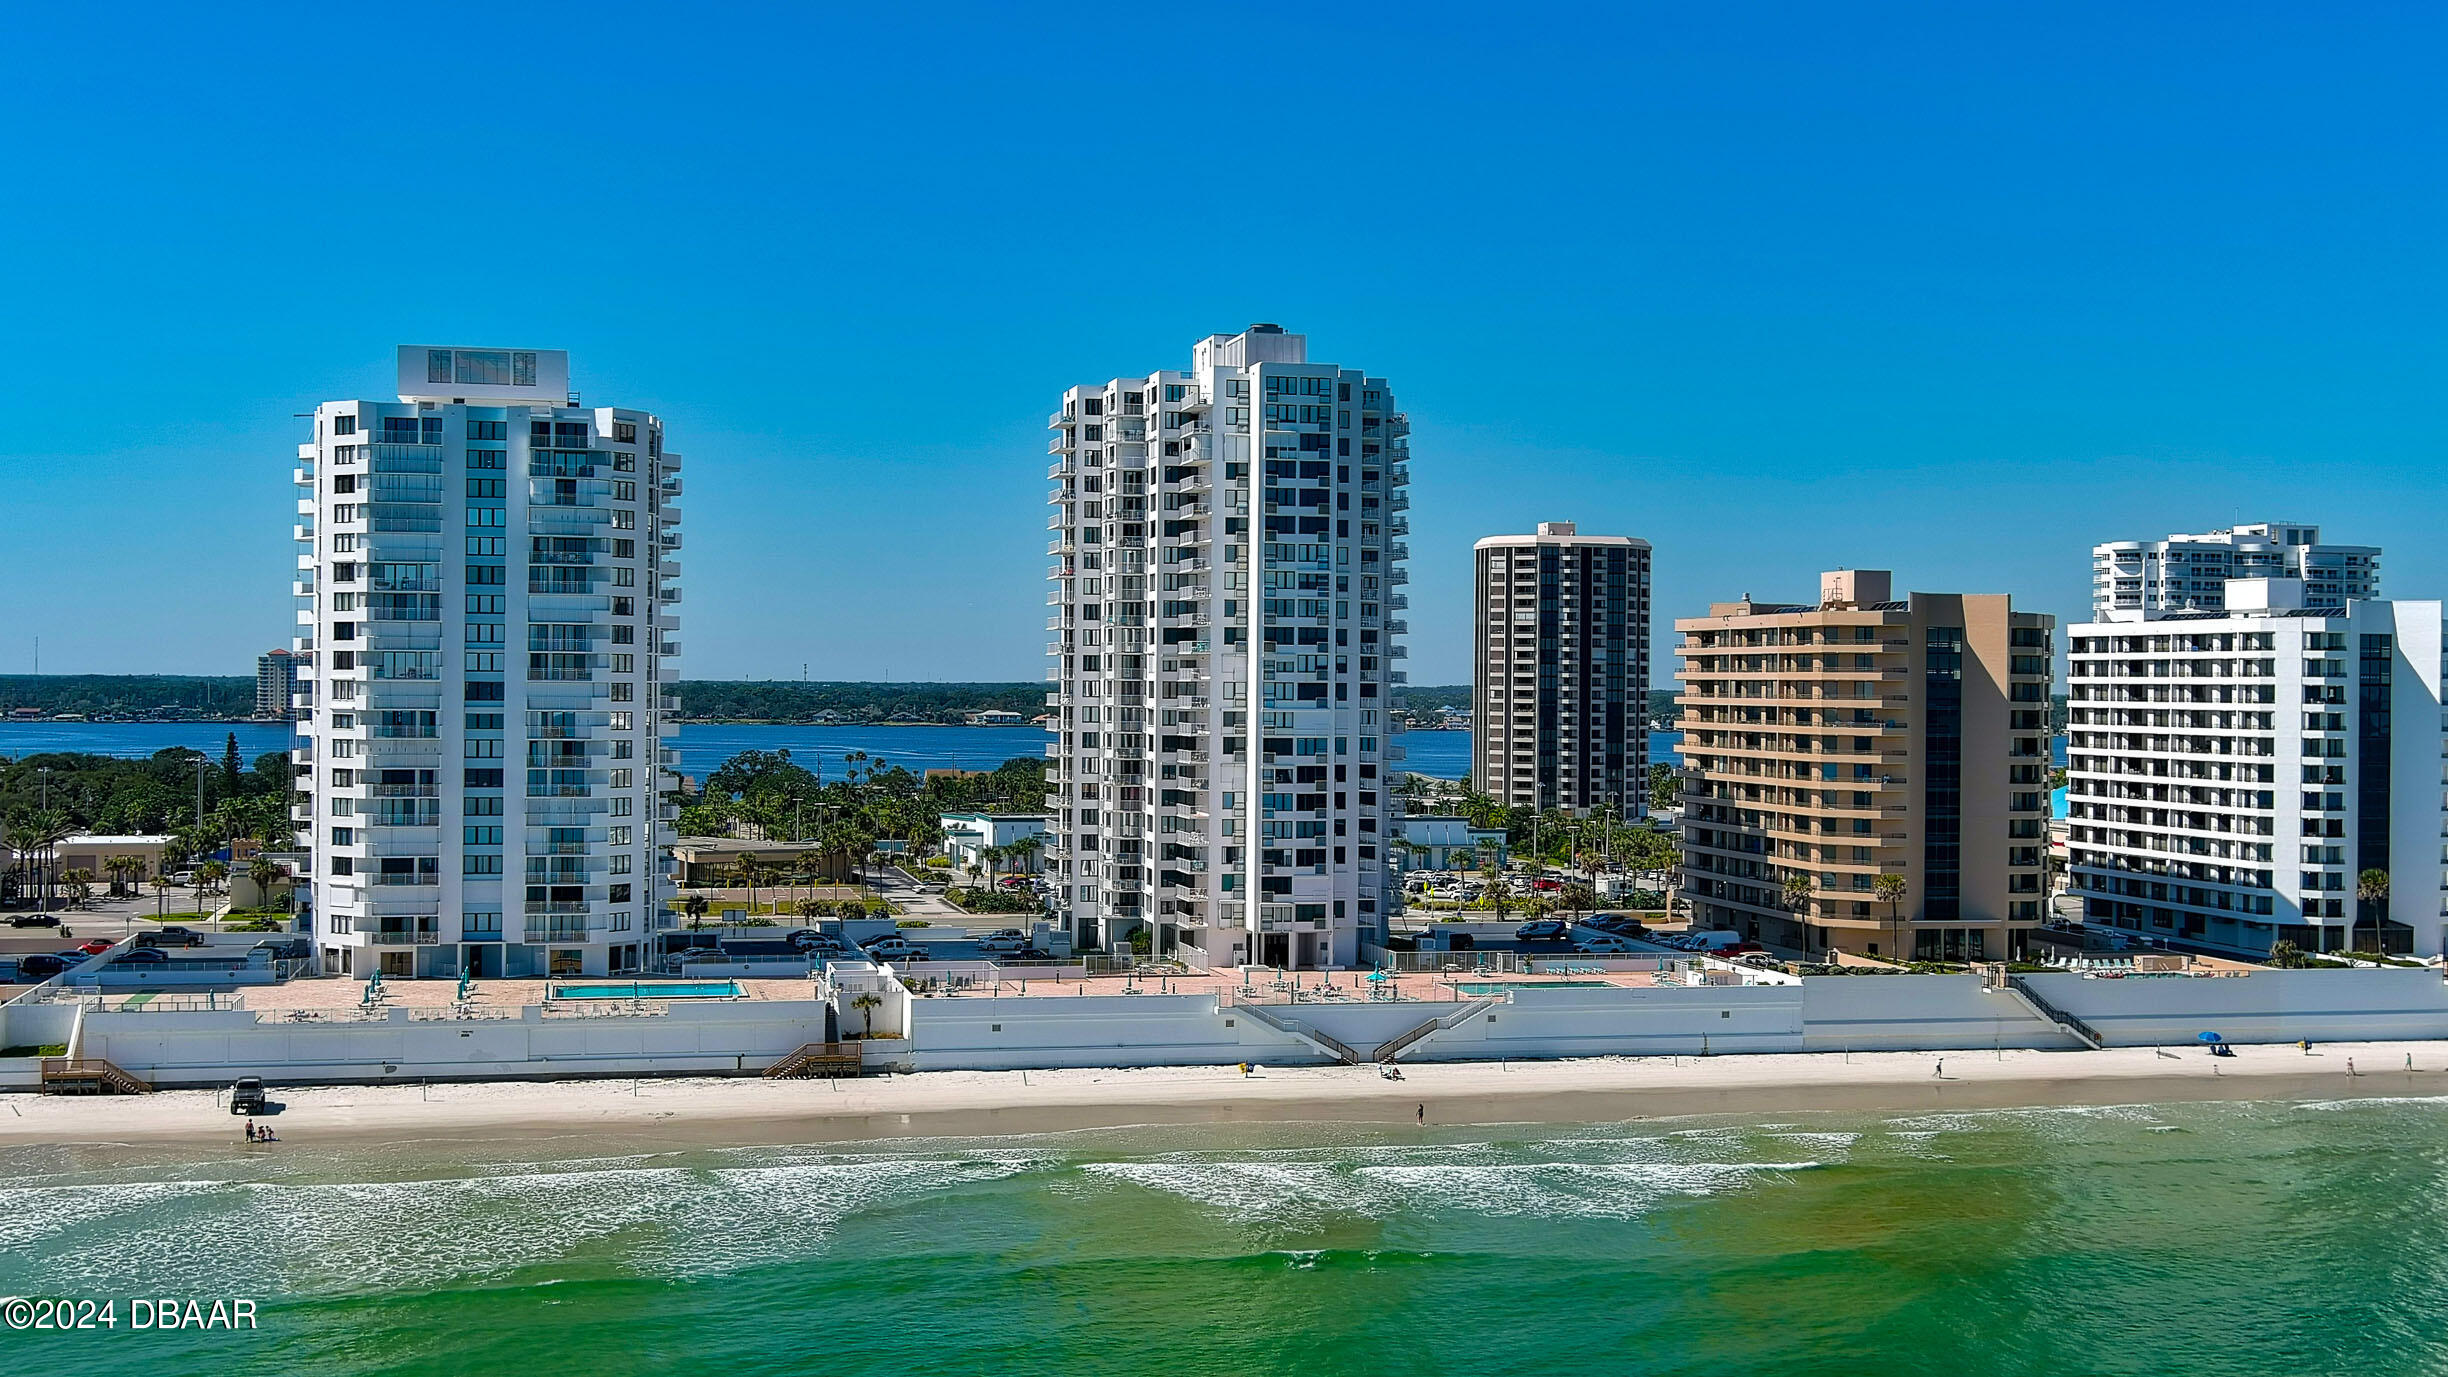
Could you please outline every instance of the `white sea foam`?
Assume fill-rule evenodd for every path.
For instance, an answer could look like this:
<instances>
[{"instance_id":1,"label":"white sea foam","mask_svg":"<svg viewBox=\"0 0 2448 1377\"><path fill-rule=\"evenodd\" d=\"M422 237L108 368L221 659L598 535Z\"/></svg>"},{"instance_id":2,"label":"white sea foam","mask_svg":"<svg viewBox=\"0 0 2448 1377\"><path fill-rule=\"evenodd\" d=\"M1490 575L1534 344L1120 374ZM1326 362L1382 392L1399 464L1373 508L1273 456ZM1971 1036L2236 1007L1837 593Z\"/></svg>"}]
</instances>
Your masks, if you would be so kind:
<instances>
[{"instance_id":1,"label":"white sea foam","mask_svg":"<svg viewBox=\"0 0 2448 1377\"><path fill-rule=\"evenodd\" d=\"M1779 1174L1816 1168L1817 1162L1652 1161L1648 1162L1539 1161L1502 1163L1407 1162L1321 1163L1173 1159L1087 1163L1084 1173L1167 1194L1254 1222L1290 1223L1340 1214L1383 1219L1406 1213L1457 1210L1493 1217L1634 1218L1670 1197L1712 1195Z\"/></svg>"},{"instance_id":2,"label":"white sea foam","mask_svg":"<svg viewBox=\"0 0 2448 1377\"><path fill-rule=\"evenodd\" d=\"M708 1275L820 1248L844 1219L862 1211L1027 1170L1029 1159L846 1159L706 1170L678 1166L529 1170L465 1179L303 1184L264 1182L54 1188L38 1213L42 1237L123 1217L123 1227L93 1230L94 1239L26 1258L36 1282L55 1289L100 1292L126 1289L165 1275L207 1275L288 1293L350 1291L489 1279L580 1255L608 1255L625 1270L661 1276ZM0 1234L0 1260L10 1251L7 1235Z\"/></svg>"}]
</instances>

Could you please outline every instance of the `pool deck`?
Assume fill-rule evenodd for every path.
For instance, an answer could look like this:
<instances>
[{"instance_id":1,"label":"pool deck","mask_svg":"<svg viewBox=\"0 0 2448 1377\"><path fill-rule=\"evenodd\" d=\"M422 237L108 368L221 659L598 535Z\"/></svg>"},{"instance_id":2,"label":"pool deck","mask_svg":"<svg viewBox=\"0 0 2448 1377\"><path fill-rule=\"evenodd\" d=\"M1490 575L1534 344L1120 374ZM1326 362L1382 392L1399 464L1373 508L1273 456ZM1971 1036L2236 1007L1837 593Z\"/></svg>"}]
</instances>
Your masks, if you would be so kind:
<instances>
[{"instance_id":1,"label":"pool deck","mask_svg":"<svg viewBox=\"0 0 2448 1377\"><path fill-rule=\"evenodd\" d=\"M360 1009L366 983L360 979L308 977L277 985L248 987L239 993L240 1008L271 1014L295 1011L346 1012ZM588 978L560 977L523 979L480 979L475 982L472 1003L477 1010L498 1012L543 1003L553 985L601 985L631 983L623 977ZM458 982L454 979L386 979L382 1007L445 1010L457 1004ZM803 979L733 979L745 999L803 1001L816 998L811 981ZM683 983L667 979L645 983ZM609 1004L623 1002L608 999L594 1002Z\"/></svg>"},{"instance_id":2,"label":"pool deck","mask_svg":"<svg viewBox=\"0 0 2448 1377\"><path fill-rule=\"evenodd\" d=\"M1418 1001L1453 1001L1485 996L1458 993L1456 986L1520 989L1561 986L1647 988L1663 985L1651 971L1590 971L1567 975L1486 975L1468 972L1425 972L1389 974L1384 981L1371 982L1366 971L1292 972L1256 977L1246 986L1238 973L1103 975L1069 979L1023 979L1018 971L1009 972L1003 980L954 987L948 993L1070 997L1136 994L1215 994L1231 1002L1281 1002L1317 999L1365 1003L1373 991L1392 990L1395 998ZM923 984L929 977L922 964L899 971Z\"/></svg>"},{"instance_id":3,"label":"pool deck","mask_svg":"<svg viewBox=\"0 0 2448 1377\"><path fill-rule=\"evenodd\" d=\"M948 986L921 963L898 970L932 993L957 997L994 995L1059 998L1148 994L1216 995L1229 1003L1333 1001L1362 1002L1372 997L1366 971L1296 972L1259 976L1246 986L1237 972L1100 975L1069 979L1034 978L1012 969L1001 979L966 980ZM1551 975L1488 975L1469 972L1420 972L1391 975L1374 986L1380 998L1389 987L1395 998L1416 1001L1452 1001L1483 997L1485 988L1595 987L1648 988L1665 984L1649 971L1585 972ZM365 983L358 979L309 977L218 996L224 1004L276 1016L295 1011L338 1013L361 1010ZM477 1011L495 1013L545 1003L553 985L608 985L630 983L625 977L478 979L471 1002ZM457 1005L458 983L453 979L397 979L385 981L383 1007L443 1011ZM731 979L749 1000L807 1001L818 997L810 979ZM149 996L167 1009L189 1002L181 994ZM147 995L107 995L106 1005L116 1009ZM644 978L644 983L683 983L667 978Z\"/></svg>"}]
</instances>

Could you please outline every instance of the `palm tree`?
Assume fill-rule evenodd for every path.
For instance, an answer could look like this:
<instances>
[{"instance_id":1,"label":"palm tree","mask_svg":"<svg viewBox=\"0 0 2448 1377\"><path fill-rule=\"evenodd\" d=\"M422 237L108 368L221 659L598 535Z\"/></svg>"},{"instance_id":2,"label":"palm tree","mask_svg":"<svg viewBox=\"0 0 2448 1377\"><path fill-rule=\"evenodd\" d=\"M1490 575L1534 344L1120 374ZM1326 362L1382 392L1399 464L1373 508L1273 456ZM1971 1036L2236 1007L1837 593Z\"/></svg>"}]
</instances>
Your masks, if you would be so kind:
<instances>
[{"instance_id":1,"label":"palm tree","mask_svg":"<svg viewBox=\"0 0 2448 1377\"><path fill-rule=\"evenodd\" d=\"M89 899L91 886L96 874L92 870L80 867L67 870L61 878L68 887L73 905L82 905Z\"/></svg>"},{"instance_id":2,"label":"palm tree","mask_svg":"<svg viewBox=\"0 0 2448 1377\"><path fill-rule=\"evenodd\" d=\"M852 1007L860 1012L862 1019L861 1036L872 1036L873 1015L875 1010L880 1007L883 1001L875 994L871 992L860 994L850 1001Z\"/></svg>"},{"instance_id":3,"label":"palm tree","mask_svg":"<svg viewBox=\"0 0 2448 1377\"><path fill-rule=\"evenodd\" d=\"M286 877L286 871L279 865L259 855L249 862L246 873L251 882L256 887L259 905L268 905L271 888Z\"/></svg>"},{"instance_id":4,"label":"palm tree","mask_svg":"<svg viewBox=\"0 0 2448 1377\"><path fill-rule=\"evenodd\" d=\"M702 893L691 893L682 902L682 908L689 918L691 931L697 930L700 926L702 919L709 907L708 901Z\"/></svg>"},{"instance_id":5,"label":"palm tree","mask_svg":"<svg viewBox=\"0 0 2448 1377\"><path fill-rule=\"evenodd\" d=\"M56 846L74 833L74 828L66 814L57 810L33 812L16 830L21 851L29 853L39 851L46 854L47 860L41 872L41 903L47 908L56 878Z\"/></svg>"},{"instance_id":6,"label":"palm tree","mask_svg":"<svg viewBox=\"0 0 2448 1377\"><path fill-rule=\"evenodd\" d=\"M1806 955L1811 944L1807 920L1814 884L1808 873L1790 869L1783 878L1781 885L1781 896L1785 907L1795 914L1797 926L1803 930L1801 943Z\"/></svg>"},{"instance_id":7,"label":"palm tree","mask_svg":"<svg viewBox=\"0 0 2448 1377\"><path fill-rule=\"evenodd\" d=\"M120 897L129 893L142 881L146 868L145 862L139 857L122 855L108 858L104 863L104 869L110 878L112 897Z\"/></svg>"},{"instance_id":8,"label":"palm tree","mask_svg":"<svg viewBox=\"0 0 2448 1377\"><path fill-rule=\"evenodd\" d=\"M210 860L199 864L196 868L197 881L200 893L208 894L212 892L215 885L226 879L231 870L227 863L216 860Z\"/></svg>"},{"instance_id":9,"label":"palm tree","mask_svg":"<svg viewBox=\"0 0 2448 1377\"><path fill-rule=\"evenodd\" d=\"M1019 838L1008 844L1007 849L1012 859L1025 867L1030 867L1035 857L1045 846L1045 834L1033 833Z\"/></svg>"},{"instance_id":10,"label":"palm tree","mask_svg":"<svg viewBox=\"0 0 2448 1377\"><path fill-rule=\"evenodd\" d=\"M749 910L753 915L757 899L757 889L768 876L768 868L762 860L753 854L744 854L734 863L733 870L734 877L739 884L748 890Z\"/></svg>"},{"instance_id":11,"label":"palm tree","mask_svg":"<svg viewBox=\"0 0 2448 1377\"><path fill-rule=\"evenodd\" d=\"M1891 931L1890 935L1891 955L1900 955L1900 904L1908 888L1903 876L1889 872L1880 874L1874 882L1873 891L1879 899L1888 903L1891 911Z\"/></svg>"},{"instance_id":12,"label":"palm tree","mask_svg":"<svg viewBox=\"0 0 2448 1377\"><path fill-rule=\"evenodd\" d=\"M795 906L796 911L802 918L812 920L821 917L829 906L826 902L812 897L798 900Z\"/></svg>"},{"instance_id":13,"label":"palm tree","mask_svg":"<svg viewBox=\"0 0 2448 1377\"><path fill-rule=\"evenodd\" d=\"M2369 909L2372 915L2373 942L2369 950L2379 953L2383 948L2383 929L2390 889L2390 875L2386 870L2371 868L2360 872L2357 878L2356 894L2361 906Z\"/></svg>"}]
</instances>

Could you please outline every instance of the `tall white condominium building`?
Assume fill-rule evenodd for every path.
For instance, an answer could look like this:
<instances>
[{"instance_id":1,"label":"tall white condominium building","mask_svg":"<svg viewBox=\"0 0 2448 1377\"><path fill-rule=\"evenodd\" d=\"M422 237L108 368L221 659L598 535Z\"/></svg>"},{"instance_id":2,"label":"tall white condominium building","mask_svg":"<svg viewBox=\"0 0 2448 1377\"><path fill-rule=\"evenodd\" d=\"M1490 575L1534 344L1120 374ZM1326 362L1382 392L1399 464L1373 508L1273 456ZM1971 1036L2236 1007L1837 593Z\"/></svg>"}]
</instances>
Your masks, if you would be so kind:
<instances>
[{"instance_id":1,"label":"tall white condominium building","mask_svg":"<svg viewBox=\"0 0 2448 1377\"><path fill-rule=\"evenodd\" d=\"M288 649L275 649L259 656L255 693L254 717L259 720L287 722L295 720L294 696L297 680L297 656Z\"/></svg>"},{"instance_id":2,"label":"tall white condominium building","mask_svg":"<svg viewBox=\"0 0 2448 1377\"><path fill-rule=\"evenodd\" d=\"M299 447L299 601L301 839L313 856L312 909L317 952L327 972L397 975L599 973L640 968L665 917L667 716L673 667L681 461L663 449L661 421L636 409L580 406L560 351L402 347L396 400L326 401L315 410L313 440Z\"/></svg>"},{"instance_id":3,"label":"tall white condominium building","mask_svg":"<svg viewBox=\"0 0 2448 1377\"><path fill-rule=\"evenodd\" d=\"M1305 337L1257 325L1195 343L1191 368L1069 389L1051 420L1051 660L1056 847L1049 854L1058 900L1082 941L1120 947L1139 929L1155 949L1207 967L1246 962L1313 968L1355 964L1363 936L1380 933L1399 891L1388 882L1397 819L1399 638L1404 636L1407 424L1384 380L1307 358Z\"/></svg>"},{"instance_id":4,"label":"tall white condominium building","mask_svg":"<svg viewBox=\"0 0 2448 1377\"><path fill-rule=\"evenodd\" d=\"M2231 580L2223 590L2224 612L2120 613L2070 629L2068 837L2071 882L2090 920L2207 949L2259 956L2283 939L2305 950L2368 949L2439 954L2448 944L2448 870L2443 869L2443 791L2448 765L2442 702L2442 603L2359 601L2340 611L2309 607L2299 579ZM2358 900L2359 876L2374 869L2389 874L2388 896L2375 904Z\"/></svg>"},{"instance_id":5,"label":"tall white condominium building","mask_svg":"<svg viewBox=\"0 0 2448 1377\"><path fill-rule=\"evenodd\" d=\"M1481 790L1510 805L1588 813L1601 808L1626 817L1642 812L1646 796L1651 549L1647 542L1622 536L1582 536L1573 522L1539 523L1536 535L1492 536L1476 543L1474 780Z\"/></svg>"},{"instance_id":6,"label":"tall white condominium building","mask_svg":"<svg viewBox=\"0 0 2448 1377\"><path fill-rule=\"evenodd\" d=\"M2379 598L2381 550L2377 547L2322 545L2318 526L2289 522L2262 522L2195 535L2173 534L2162 540L2110 542L2093 547L2093 616L2101 619L2118 612L2222 611L2225 586L2230 579L2292 578L2302 581L2308 608L2342 610L2349 601Z\"/></svg>"}]
</instances>

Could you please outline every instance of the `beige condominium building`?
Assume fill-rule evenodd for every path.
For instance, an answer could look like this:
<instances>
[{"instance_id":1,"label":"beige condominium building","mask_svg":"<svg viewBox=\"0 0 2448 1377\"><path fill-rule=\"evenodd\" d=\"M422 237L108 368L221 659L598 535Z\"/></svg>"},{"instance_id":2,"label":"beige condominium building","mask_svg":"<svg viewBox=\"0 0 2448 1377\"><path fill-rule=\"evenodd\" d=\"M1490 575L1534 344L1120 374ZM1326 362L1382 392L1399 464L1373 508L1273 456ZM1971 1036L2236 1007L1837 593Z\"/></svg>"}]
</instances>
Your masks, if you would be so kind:
<instances>
[{"instance_id":1,"label":"beige condominium building","mask_svg":"<svg viewBox=\"0 0 2448 1377\"><path fill-rule=\"evenodd\" d=\"M1818 604L1714 603L1706 617L1678 619L1685 793L1682 877L1697 928L1735 930L1777 947L1818 958L1832 946L1862 954L1976 960L2011 956L2044 914L2052 616L2013 610L2009 596L1916 593L1895 600L1888 571L1850 570L1823 574Z\"/></svg>"},{"instance_id":2,"label":"beige condominium building","mask_svg":"<svg viewBox=\"0 0 2448 1377\"><path fill-rule=\"evenodd\" d=\"M1474 745L1473 780L1480 790L1509 805L1589 813L1595 809L1627 815L1640 812L1646 797L1651 548L1641 539L1580 534L1573 522L1540 523L1535 534L1487 537L1475 546Z\"/></svg>"}]
</instances>

